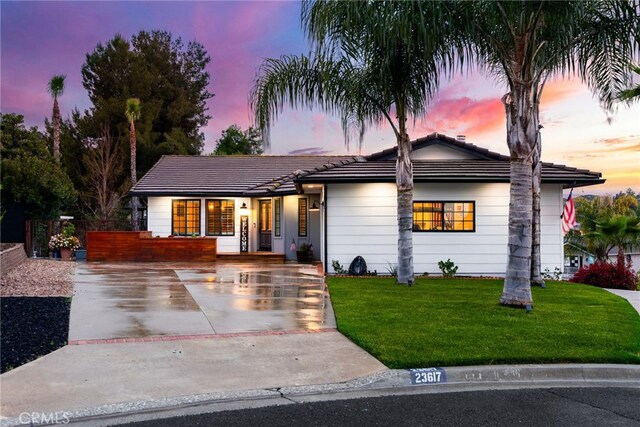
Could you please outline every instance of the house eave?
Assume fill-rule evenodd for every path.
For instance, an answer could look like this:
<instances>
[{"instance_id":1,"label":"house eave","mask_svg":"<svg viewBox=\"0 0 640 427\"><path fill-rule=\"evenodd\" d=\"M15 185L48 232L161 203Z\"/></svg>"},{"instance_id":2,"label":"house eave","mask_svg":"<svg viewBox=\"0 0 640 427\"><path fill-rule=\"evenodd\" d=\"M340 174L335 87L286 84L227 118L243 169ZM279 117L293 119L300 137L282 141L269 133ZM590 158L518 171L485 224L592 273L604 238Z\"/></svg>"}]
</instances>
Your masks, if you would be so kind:
<instances>
[{"instance_id":1,"label":"house eave","mask_svg":"<svg viewBox=\"0 0 640 427\"><path fill-rule=\"evenodd\" d=\"M430 177L426 178L414 177L414 183L446 183L450 182L469 183L506 183L510 182L509 177L470 177L448 176ZM395 177L369 177L347 178L332 178L330 177L322 178L310 176L300 178L294 181L298 183L334 184L339 183L380 183L395 182ZM605 182L605 179L585 180L547 179L543 179L542 184L563 184L563 188L581 187L601 184Z\"/></svg>"}]
</instances>

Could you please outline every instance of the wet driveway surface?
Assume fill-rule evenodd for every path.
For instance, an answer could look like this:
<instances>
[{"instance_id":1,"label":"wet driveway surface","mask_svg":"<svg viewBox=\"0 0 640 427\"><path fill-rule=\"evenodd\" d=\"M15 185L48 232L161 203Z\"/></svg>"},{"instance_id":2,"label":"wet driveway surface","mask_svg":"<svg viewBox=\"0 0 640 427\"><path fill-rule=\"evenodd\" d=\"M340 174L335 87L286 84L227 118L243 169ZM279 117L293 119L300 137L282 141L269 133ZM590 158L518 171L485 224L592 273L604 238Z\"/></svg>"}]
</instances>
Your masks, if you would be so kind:
<instances>
[{"instance_id":1,"label":"wet driveway surface","mask_svg":"<svg viewBox=\"0 0 640 427\"><path fill-rule=\"evenodd\" d=\"M71 311L69 340L81 340L148 337L153 336L214 334L335 328L335 321L326 285L322 277L318 276L315 266L285 265L211 264L109 263L79 263L76 269L74 292Z\"/></svg>"}]
</instances>

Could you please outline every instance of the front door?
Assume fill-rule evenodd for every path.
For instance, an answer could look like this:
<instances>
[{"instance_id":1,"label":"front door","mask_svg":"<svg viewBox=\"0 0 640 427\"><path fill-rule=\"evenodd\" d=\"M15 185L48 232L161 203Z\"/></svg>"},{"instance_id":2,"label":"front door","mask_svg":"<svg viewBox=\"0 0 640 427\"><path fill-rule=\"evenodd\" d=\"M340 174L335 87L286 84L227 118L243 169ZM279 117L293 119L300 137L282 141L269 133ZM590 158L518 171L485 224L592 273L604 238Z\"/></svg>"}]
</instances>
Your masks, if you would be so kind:
<instances>
[{"instance_id":1,"label":"front door","mask_svg":"<svg viewBox=\"0 0 640 427\"><path fill-rule=\"evenodd\" d=\"M272 251L272 221L271 200L259 200L259 246L258 250L263 251Z\"/></svg>"}]
</instances>

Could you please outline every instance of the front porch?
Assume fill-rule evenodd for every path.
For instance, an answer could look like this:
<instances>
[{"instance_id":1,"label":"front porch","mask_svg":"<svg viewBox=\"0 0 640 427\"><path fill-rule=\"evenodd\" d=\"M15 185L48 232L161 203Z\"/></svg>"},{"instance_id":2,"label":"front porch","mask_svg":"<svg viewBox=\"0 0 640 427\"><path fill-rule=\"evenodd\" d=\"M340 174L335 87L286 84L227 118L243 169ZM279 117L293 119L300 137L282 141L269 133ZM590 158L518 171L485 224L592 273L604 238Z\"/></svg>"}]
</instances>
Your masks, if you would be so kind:
<instances>
[{"instance_id":1,"label":"front porch","mask_svg":"<svg viewBox=\"0 0 640 427\"><path fill-rule=\"evenodd\" d=\"M263 252L244 252L242 253L238 252L236 253L218 253L217 260L219 261L247 263L262 264L284 264L286 260L286 257L284 253Z\"/></svg>"}]
</instances>

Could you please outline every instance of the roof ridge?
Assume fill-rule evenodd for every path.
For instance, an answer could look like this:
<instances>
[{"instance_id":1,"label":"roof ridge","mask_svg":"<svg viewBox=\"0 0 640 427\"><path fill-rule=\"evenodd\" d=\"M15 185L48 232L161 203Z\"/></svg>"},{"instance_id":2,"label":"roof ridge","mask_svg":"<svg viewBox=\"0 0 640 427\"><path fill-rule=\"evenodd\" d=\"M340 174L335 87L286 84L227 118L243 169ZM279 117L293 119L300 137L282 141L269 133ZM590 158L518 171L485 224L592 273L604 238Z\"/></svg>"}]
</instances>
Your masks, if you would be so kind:
<instances>
[{"instance_id":1,"label":"roof ridge","mask_svg":"<svg viewBox=\"0 0 640 427\"><path fill-rule=\"evenodd\" d=\"M465 141L460 141L454 138L440 133L435 132L411 141L412 152L416 145L439 140L457 146L457 147L466 149L488 157L491 157L502 160L509 159L509 156L494 152ZM394 146L366 156L367 160L375 160L378 158L386 156L397 151L398 147Z\"/></svg>"},{"instance_id":2,"label":"roof ridge","mask_svg":"<svg viewBox=\"0 0 640 427\"><path fill-rule=\"evenodd\" d=\"M239 154L227 155L200 155L178 154L172 154L168 155L163 155L160 157L176 157L199 158L273 158L277 157L290 158L294 157L297 158L340 158L349 157L354 156L350 154L346 154L340 155L341 154L329 155L301 155L279 154L265 154L257 155L253 154L243 155Z\"/></svg>"},{"instance_id":3,"label":"roof ridge","mask_svg":"<svg viewBox=\"0 0 640 427\"><path fill-rule=\"evenodd\" d=\"M272 192L276 190L285 183L304 176L310 175L314 173L339 167L347 164L351 164L360 161L367 161L361 156L351 156L340 161L340 165L334 162L326 163L307 170L298 169L274 179L250 188L245 191L250 191L263 186L267 185L268 191ZM267 184L272 183L272 186Z\"/></svg>"}]
</instances>

